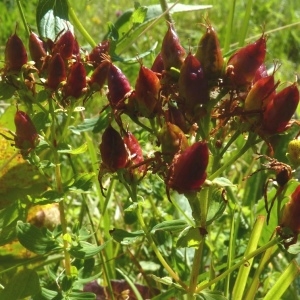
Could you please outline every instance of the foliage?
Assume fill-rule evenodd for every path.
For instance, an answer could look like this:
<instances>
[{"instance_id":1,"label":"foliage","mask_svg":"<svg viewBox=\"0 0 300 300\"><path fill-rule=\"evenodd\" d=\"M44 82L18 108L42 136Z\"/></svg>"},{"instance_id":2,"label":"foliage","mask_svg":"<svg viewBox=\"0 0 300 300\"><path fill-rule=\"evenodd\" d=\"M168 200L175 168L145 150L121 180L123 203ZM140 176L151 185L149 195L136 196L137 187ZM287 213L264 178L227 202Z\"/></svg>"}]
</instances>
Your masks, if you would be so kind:
<instances>
[{"instance_id":1,"label":"foliage","mask_svg":"<svg viewBox=\"0 0 300 300\"><path fill-rule=\"evenodd\" d=\"M230 0L227 6L211 0L211 5L190 4L186 1L175 4L160 2L135 3L133 7L120 12L116 4L105 1L101 10L97 2L88 2L86 22L80 12L85 9L84 1L68 1L40 0L26 3L7 1L1 4L6 11L15 6L11 17L21 14L24 26L18 25L14 33L12 19L5 19L1 38L4 45L0 83L1 114L0 119L0 261L0 299L103 299L120 299L250 299L265 298L298 299L299 271L299 241L300 223L296 215L300 213L298 176L300 156L298 134L299 121L292 119L299 102L299 91L293 77L299 58L293 49L300 42L295 27L294 1L282 4L281 11L274 9L276 0L260 5L260 1L249 1L245 7ZM280 69L274 59L283 61ZM104 32L95 31L95 23ZM289 24L284 23L290 13Z\"/></svg>"}]
</instances>

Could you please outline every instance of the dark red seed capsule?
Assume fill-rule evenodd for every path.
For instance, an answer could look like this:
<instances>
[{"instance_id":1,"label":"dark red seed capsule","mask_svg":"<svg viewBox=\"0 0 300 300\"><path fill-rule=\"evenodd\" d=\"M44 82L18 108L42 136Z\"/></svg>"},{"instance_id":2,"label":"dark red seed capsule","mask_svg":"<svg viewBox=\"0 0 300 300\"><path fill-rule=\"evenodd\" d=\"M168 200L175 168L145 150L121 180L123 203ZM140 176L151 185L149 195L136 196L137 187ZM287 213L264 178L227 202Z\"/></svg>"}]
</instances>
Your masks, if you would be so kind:
<instances>
[{"instance_id":1,"label":"dark red seed capsule","mask_svg":"<svg viewBox=\"0 0 300 300\"><path fill-rule=\"evenodd\" d=\"M66 74L64 61L59 53L57 53L50 59L48 67L48 76L46 84L47 87L52 90L56 90L61 82L65 80L66 80Z\"/></svg>"},{"instance_id":2,"label":"dark red seed capsule","mask_svg":"<svg viewBox=\"0 0 300 300\"><path fill-rule=\"evenodd\" d=\"M15 145L18 149L23 150L27 150L29 151L33 149L37 146L38 140L38 134L36 129L32 121L26 112L25 112L18 110L15 115L14 120L14 121L16 128Z\"/></svg>"},{"instance_id":3,"label":"dark red seed capsule","mask_svg":"<svg viewBox=\"0 0 300 300\"><path fill-rule=\"evenodd\" d=\"M94 48L93 48L91 52L88 56L87 60L92 63L94 67L97 67L104 59L103 54L105 54L107 55L109 51L110 42L107 40L100 43Z\"/></svg>"},{"instance_id":4,"label":"dark red seed capsule","mask_svg":"<svg viewBox=\"0 0 300 300\"><path fill-rule=\"evenodd\" d=\"M83 91L83 90L86 86L86 72L84 67L82 63L80 62L75 62L71 67L68 75L66 84L64 87L64 96L67 97L71 96L77 99L78 98L80 97Z\"/></svg>"},{"instance_id":5,"label":"dark red seed capsule","mask_svg":"<svg viewBox=\"0 0 300 300\"><path fill-rule=\"evenodd\" d=\"M128 161L128 153L125 146L124 142L120 134L110 125L105 129L105 130L102 136L102 141L99 147L102 160L102 164L107 171L112 173L117 171L119 169L123 168L127 165Z\"/></svg>"},{"instance_id":6,"label":"dark red seed capsule","mask_svg":"<svg viewBox=\"0 0 300 300\"><path fill-rule=\"evenodd\" d=\"M110 63L110 67L109 67L107 79L108 89L109 91L107 96L110 104L113 108L117 107L123 106L123 102L127 94L132 90L129 82L127 78L119 68L112 63Z\"/></svg>"},{"instance_id":7,"label":"dark red seed capsule","mask_svg":"<svg viewBox=\"0 0 300 300\"><path fill-rule=\"evenodd\" d=\"M74 50L75 38L73 34L70 30L67 30L61 35L55 43L52 52L53 50L53 54L60 53L61 56L63 60L67 60L72 58L73 52Z\"/></svg>"},{"instance_id":8,"label":"dark red seed capsule","mask_svg":"<svg viewBox=\"0 0 300 300\"><path fill-rule=\"evenodd\" d=\"M31 32L29 38L29 50L31 57L31 58L35 63L36 68L40 70L43 64L43 59L47 54L45 48L44 42L38 37L38 35L33 32Z\"/></svg>"},{"instance_id":9,"label":"dark red seed capsule","mask_svg":"<svg viewBox=\"0 0 300 300\"><path fill-rule=\"evenodd\" d=\"M196 142L191 146L185 149L185 151L175 156L172 162L167 179L167 188L170 189L170 188L180 193L186 193L199 190L203 184L206 179L206 169L208 164L209 156L208 145L204 142Z\"/></svg>"},{"instance_id":10,"label":"dark red seed capsule","mask_svg":"<svg viewBox=\"0 0 300 300\"><path fill-rule=\"evenodd\" d=\"M296 110L299 102L299 91L295 83L278 92L275 96L272 101L269 102L264 112L263 116L263 120L262 129L265 133L270 134L274 134L282 132L286 130L288 124Z\"/></svg>"},{"instance_id":11,"label":"dark red seed capsule","mask_svg":"<svg viewBox=\"0 0 300 300\"><path fill-rule=\"evenodd\" d=\"M162 55L160 52L156 57L152 65L151 70L154 72L161 74L164 70L164 65L162 57Z\"/></svg>"},{"instance_id":12,"label":"dark red seed capsule","mask_svg":"<svg viewBox=\"0 0 300 300\"><path fill-rule=\"evenodd\" d=\"M5 50L5 70L7 71L11 71L18 72L21 70L22 66L26 64L28 60L27 53L24 45L22 41L17 35L15 32L8 40L7 39Z\"/></svg>"},{"instance_id":13,"label":"dark red seed capsule","mask_svg":"<svg viewBox=\"0 0 300 300\"><path fill-rule=\"evenodd\" d=\"M179 69L180 69L186 55L186 53L184 49L181 45L178 36L175 31L173 25L170 23L168 23L168 30L162 42L161 54L162 56L165 71L166 70L168 70L173 67Z\"/></svg>"},{"instance_id":14,"label":"dark red seed capsule","mask_svg":"<svg viewBox=\"0 0 300 300\"><path fill-rule=\"evenodd\" d=\"M139 74L136 81L135 88L135 94L138 107L138 111L140 115L149 118L151 118L155 116L159 109L159 100L158 102L160 87L161 89L160 81L155 72L145 66L141 65L140 67Z\"/></svg>"},{"instance_id":15,"label":"dark red seed capsule","mask_svg":"<svg viewBox=\"0 0 300 300\"><path fill-rule=\"evenodd\" d=\"M268 74L267 69L265 64L263 63L257 70L255 73L255 75L253 79L253 84L260 79L268 76Z\"/></svg>"},{"instance_id":16,"label":"dark red seed capsule","mask_svg":"<svg viewBox=\"0 0 300 300\"><path fill-rule=\"evenodd\" d=\"M199 42L195 56L201 63L206 78L211 79L216 79L220 77L222 73L223 67L223 58L219 41L217 34L214 28L208 23L206 27L206 33L204 34Z\"/></svg>"},{"instance_id":17,"label":"dark red seed capsule","mask_svg":"<svg viewBox=\"0 0 300 300\"><path fill-rule=\"evenodd\" d=\"M102 89L107 79L108 73L108 71L110 67L110 62L106 60L103 61L103 62L99 64L95 70L93 72L90 78L89 84L90 86L94 86L96 85L98 87L94 87L98 90Z\"/></svg>"},{"instance_id":18,"label":"dark red seed capsule","mask_svg":"<svg viewBox=\"0 0 300 300\"><path fill-rule=\"evenodd\" d=\"M249 44L244 47L240 49L229 58L227 65L226 71L226 75L230 80L231 84L236 87L248 85L251 83L258 69L263 63L265 58L266 52L266 38L264 33L256 42Z\"/></svg>"}]
</instances>

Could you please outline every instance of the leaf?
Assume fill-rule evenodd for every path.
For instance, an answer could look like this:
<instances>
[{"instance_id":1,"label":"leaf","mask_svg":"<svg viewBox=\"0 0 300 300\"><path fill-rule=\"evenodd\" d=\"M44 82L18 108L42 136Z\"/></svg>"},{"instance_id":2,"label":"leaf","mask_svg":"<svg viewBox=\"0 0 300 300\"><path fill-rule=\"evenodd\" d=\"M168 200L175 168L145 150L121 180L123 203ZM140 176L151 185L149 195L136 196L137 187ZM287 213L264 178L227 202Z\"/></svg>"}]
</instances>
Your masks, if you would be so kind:
<instances>
[{"instance_id":1,"label":"leaf","mask_svg":"<svg viewBox=\"0 0 300 300\"><path fill-rule=\"evenodd\" d=\"M91 258L97 254L105 248L107 244L107 242L100 246L96 246L87 242L83 241L79 243L79 245L74 247L74 246L69 250L70 254L76 258L83 259L87 259Z\"/></svg>"},{"instance_id":2,"label":"leaf","mask_svg":"<svg viewBox=\"0 0 300 300\"><path fill-rule=\"evenodd\" d=\"M230 181L230 180L224 177L217 177L219 178L215 178L212 182L214 184L220 187L236 186Z\"/></svg>"},{"instance_id":3,"label":"leaf","mask_svg":"<svg viewBox=\"0 0 300 300\"><path fill-rule=\"evenodd\" d=\"M34 202L36 204L47 204L56 203L60 202L63 198L63 195L54 190L47 190L46 192L42 193L40 197L36 198Z\"/></svg>"},{"instance_id":4,"label":"leaf","mask_svg":"<svg viewBox=\"0 0 300 300\"><path fill-rule=\"evenodd\" d=\"M96 299L96 295L93 293L84 292L80 291L72 291L68 296L68 298L64 298L64 299L73 300L94 300Z\"/></svg>"},{"instance_id":5,"label":"leaf","mask_svg":"<svg viewBox=\"0 0 300 300\"><path fill-rule=\"evenodd\" d=\"M209 225L214 221L221 217L223 214L226 208L226 200L224 199L223 192L223 188L215 188L212 192L209 203L209 206L207 216L207 225Z\"/></svg>"},{"instance_id":6,"label":"leaf","mask_svg":"<svg viewBox=\"0 0 300 300\"><path fill-rule=\"evenodd\" d=\"M181 233L177 241L177 242L176 246L181 248L190 247L198 247L203 240L200 233L200 229L199 228L189 227L186 227Z\"/></svg>"},{"instance_id":7,"label":"leaf","mask_svg":"<svg viewBox=\"0 0 300 300\"><path fill-rule=\"evenodd\" d=\"M62 149L57 151L57 152L62 153L66 153L74 155L76 155L84 153L87 151L87 143L85 143L83 144L77 148L75 149L71 149L73 148L69 145L68 144L69 148L67 149Z\"/></svg>"},{"instance_id":8,"label":"leaf","mask_svg":"<svg viewBox=\"0 0 300 300\"><path fill-rule=\"evenodd\" d=\"M222 292L218 291L216 291L207 289L200 292L202 293L198 294L203 297L200 299L209 300L224 300L228 299L223 295L222 296Z\"/></svg>"},{"instance_id":9,"label":"leaf","mask_svg":"<svg viewBox=\"0 0 300 300\"><path fill-rule=\"evenodd\" d=\"M157 231L159 230L164 231L174 231L183 230L187 225L186 221L182 220L173 220L169 221L165 221L156 225L152 228L151 233L153 234Z\"/></svg>"},{"instance_id":10,"label":"leaf","mask_svg":"<svg viewBox=\"0 0 300 300\"><path fill-rule=\"evenodd\" d=\"M58 293L58 292L47 289L43 287L42 286L40 293L34 297L33 296L33 300L59 300L63 299L61 294Z\"/></svg>"},{"instance_id":11,"label":"leaf","mask_svg":"<svg viewBox=\"0 0 300 300\"><path fill-rule=\"evenodd\" d=\"M110 234L113 238L116 241L124 245L129 245L135 243L139 238L144 237L144 232L141 230L133 232L128 232L124 230L120 229L112 229L114 230L110 230Z\"/></svg>"},{"instance_id":12,"label":"leaf","mask_svg":"<svg viewBox=\"0 0 300 300\"><path fill-rule=\"evenodd\" d=\"M40 291L40 286L38 274L33 270L28 269L24 269L18 273L13 276L5 287L0 293L0 298L3 300L22 299L26 297L37 295Z\"/></svg>"},{"instance_id":13,"label":"leaf","mask_svg":"<svg viewBox=\"0 0 300 300\"><path fill-rule=\"evenodd\" d=\"M61 249L59 243L55 239L51 232L47 228L39 229L31 224L20 221L17 224L17 236L20 242L24 247L33 252L37 254L45 254L57 249Z\"/></svg>"},{"instance_id":14,"label":"leaf","mask_svg":"<svg viewBox=\"0 0 300 300\"><path fill-rule=\"evenodd\" d=\"M44 38L48 38L54 41L59 33L63 30L69 30L73 31L73 27L69 21L68 14L68 5L67 0L59 0L61 1L53 0L39 0L36 11L36 16L38 31L40 36Z\"/></svg>"},{"instance_id":15,"label":"leaf","mask_svg":"<svg viewBox=\"0 0 300 300\"><path fill-rule=\"evenodd\" d=\"M72 179L72 183L65 187L65 191L70 190L68 191L79 192L84 192L88 191L92 188L93 184L93 178L95 177L95 173L82 173L84 174L77 175L73 181Z\"/></svg>"},{"instance_id":16,"label":"leaf","mask_svg":"<svg viewBox=\"0 0 300 300\"><path fill-rule=\"evenodd\" d=\"M12 98L16 89L15 88L13 85L7 84L7 82L3 80L1 80L0 83L0 100L8 100Z\"/></svg>"}]
</instances>

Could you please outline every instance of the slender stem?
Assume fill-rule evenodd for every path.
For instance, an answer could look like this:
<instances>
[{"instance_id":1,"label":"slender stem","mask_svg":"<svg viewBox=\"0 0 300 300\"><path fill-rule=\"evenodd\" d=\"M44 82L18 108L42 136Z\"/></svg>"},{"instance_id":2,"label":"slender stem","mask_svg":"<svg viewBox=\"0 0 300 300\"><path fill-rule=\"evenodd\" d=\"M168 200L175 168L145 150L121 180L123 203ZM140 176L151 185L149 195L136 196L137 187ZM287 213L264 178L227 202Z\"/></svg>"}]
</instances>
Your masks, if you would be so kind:
<instances>
[{"instance_id":1,"label":"slender stem","mask_svg":"<svg viewBox=\"0 0 300 300\"><path fill-rule=\"evenodd\" d=\"M158 249L154 241L150 232L149 232L147 227L144 221L144 219L141 213L140 205L138 205L137 215L138 217L139 222L152 248L158 259L165 269L169 274L177 283L181 285L181 287L187 291L188 289L187 285L185 284L173 270L166 261Z\"/></svg>"},{"instance_id":2,"label":"slender stem","mask_svg":"<svg viewBox=\"0 0 300 300\"><path fill-rule=\"evenodd\" d=\"M224 48L224 53L228 52L230 45L230 39L232 35L232 30L234 15L235 10L235 6L236 0L231 0L231 4L229 14L228 13L228 18L226 24L227 24L226 28L227 28L225 37Z\"/></svg>"},{"instance_id":3,"label":"slender stem","mask_svg":"<svg viewBox=\"0 0 300 300\"><path fill-rule=\"evenodd\" d=\"M91 47L95 47L97 45L96 43L86 30L82 24L79 20L72 6L71 5L69 0L67 0L68 5L69 15L71 19L73 24L79 31L84 37L86 40L91 46Z\"/></svg>"},{"instance_id":4,"label":"slender stem","mask_svg":"<svg viewBox=\"0 0 300 300\"><path fill-rule=\"evenodd\" d=\"M17 3L18 7L23 23L25 29L29 37L30 33L27 22L25 16L22 5L20 0L17 0Z\"/></svg>"},{"instance_id":5,"label":"slender stem","mask_svg":"<svg viewBox=\"0 0 300 300\"><path fill-rule=\"evenodd\" d=\"M166 12L165 17L165 19L169 22L173 24L174 22L174 21L171 15L169 10L168 9L168 4L166 0L160 0L160 4L162 9L162 12Z\"/></svg>"},{"instance_id":6,"label":"slender stem","mask_svg":"<svg viewBox=\"0 0 300 300\"><path fill-rule=\"evenodd\" d=\"M272 247L281 241L283 239L280 237L276 237L263 246L259 248L251 253L247 255L239 262L228 269L223 273L217 277L210 281L204 284L199 284L197 287L196 292L198 293L201 291L222 280L231 273L242 265L247 264L249 260L258 255L264 252L271 247Z\"/></svg>"}]
</instances>

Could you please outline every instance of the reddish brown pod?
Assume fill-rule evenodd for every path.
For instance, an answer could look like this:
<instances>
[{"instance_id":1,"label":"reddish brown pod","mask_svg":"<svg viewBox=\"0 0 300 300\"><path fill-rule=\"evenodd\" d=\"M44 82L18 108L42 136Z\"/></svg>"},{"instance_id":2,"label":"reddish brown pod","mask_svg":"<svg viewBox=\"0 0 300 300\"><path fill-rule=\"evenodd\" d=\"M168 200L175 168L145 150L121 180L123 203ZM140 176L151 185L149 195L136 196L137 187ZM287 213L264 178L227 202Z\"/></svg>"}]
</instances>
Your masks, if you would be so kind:
<instances>
[{"instance_id":1,"label":"reddish brown pod","mask_svg":"<svg viewBox=\"0 0 300 300\"><path fill-rule=\"evenodd\" d=\"M16 127L15 140L15 146L22 151L23 151L23 154L28 154L28 152L32 150L37 146L38 142L38 134L36 129L32 121L27 113L23 111L17 110L17 111L14 118L14 122Z\"/></svg>"},{"instance_id":2,"label":"reddish brown pod","mask_svg":"<svg viewBox=\"0 0 300 300\"><path fill-rule=\"evenodd\" d=\"M27 53L24 45L22 41L15 32L7 41L6 43L5 52L5 69L8 73L10 71L17 72L21 71L22 66L26 64L28 60Z\"/></svg>"},{"instance_id":3,"label":"reddish brown pod","mask_svg":"<svg viewBox=\"0 0 300 300\"><path fill-rule=\"evenodd\" d=\"M204 73L206 77L211 80L216 79L220 77L222 73L224 60L223 59L221 48L219 42L216 31L209 22L206 26L206 33L202 37L199 42L196 53L195 52L195 57L201 62Z\"/></svg>"},{"instance_id":4,"label":"reddish brown pod","mask_svg":"<svg viewBox=\"0 0 300 300\"><path fill-rule=\"evenodd\" d=\"M106 171L111 173L115 172L120 169L126 167L129 158L128 153L123 140L119 132L114 129L110 124L105 130L103 134L101 143L99 147L102 160L102 166Z\"/></svg>"},{"instance_id":5,"label":"reddish brown pod","mask_svg":"<svg viewBox=\"0 0 300 300\"><path fill-rule=\"evenodd\" d=\"M180 193L186 193L196 191L200 189L207 177L206 170L208 164L209 158L209 154L208 147L206 142L197 142L185 149L182 153L175 155L173 160L166 180L167 190L172 189Z\"/></svg>"},{"instance_id":6,"label":"reddish brown pod","mask_svg":"<svg viewBox=\"0 0 300 300\"><path fill-rule=\"evenodd\" d=\"M156 73L161 74L164 70L164 65L162 56L161 51L156 57L152 65L151 70Z\"/></svg>"},{"instance_id":7,"label":"reddish brown pod","mask_svg":"<svg viewBox=\"0 0 300 300\"><path fill-rule=\"evenodd\" d=\"M53 54L59 53L64 61L65 60L71 59L74 51L77 47L76 44L77 43L74 36L72 32L68 29L63 33L61 35L54 44L52 51Z\"/></svg>"},{"instance_id":8,"label":"reddish brown pod","mask_svg":"<svg viewBox=\"0 0 300 300\"><path fill-rule=\"evenodd\" d=\"M248 85L252 82L257 70L263 63L265 59L266 51L266 36L263 34L258 40L253 43L247 45L243 47L236 52L229 58L226 69L226 75L230 82L234 87L240 87Z\"/></svg>"},{"instance_id":9,"label":"reddish brown pod","mask_svg":"<svg viewBox=\"0 0 300 300\"><path fill-rule=\"evenodd\" d=\"M206 104L209 100L209 90L208 83L206 79L201 65L198 59L190 53L189 53L184 62L180 70L180 74L178 84L179 90L179 94L184 100L184 109L193 119L198 117L202 106Z\"/></svg>"},{"instance_id":10,"label":"reddish brown pod","mask_svg":"<svg viewBox=\"0 0 300 300\"><path fill-rule=\"evenodd\" d=\"M263 63L257 70L255 73L253 80L253 84L260 79L266 77L268 77L268 73L266 65Z\"/></svg>"},{"instance_id":11,"label":"reddish brown pod","mask_svg":"<svg viewBox=\"0 0 300 300\"><path fill-rule=\"evenodd\" d=\"M300 213L300 186L299 187L298 185L292 194L288 203L286 203L282 211L282 215L281 217L279 226L280 226L279 234L283 236L283 238L287 238L284 235L283 230L286 229L290 229L293 234L292 238L290 241L284 242L285 247L287 248L291 245L295 243L296 243L298 235L300 232L300 217L299 219Z\"/></svg>"},{"instance_id":12,"label":"reddish brown pod","mask_svg":"<svg viewBox=\"0 0 300 300\"><path fill-rule=\"evenodd\" d=\"M159 110L159 93L161 86L160 81L155 72L145 66L141 65L135 86L135 95L138 107L138 111L140 115L148 118L152 118L156 115Z\"/></svg>"},{"instance_id":13,"label":"reddish brown pod","mask_svg":"<svg viewBox=\"0 0 300 300\"><path fill-rule=\"evenodd\" d=\"M77 99L78 98L82 95L83 91L86 87L86 71L83 64L80 62L75 62L71 67L68 75L66 83L63 90L64 92L64 96L65 98L70 96L75 98Z\"/></svg>"},{"instance_id":14,"label":"reddish brown pod","mask_svg":"<svg viewBox=\"0 0 300 300\"><path fill-rule=\"evenodd\" d=\"M100 42L96 47L95 46L89 54L87 58L88 61L93 64L94 67L97 67L104 59L103 54L105 54L107 55L109 51L110 42L107 40Z\"/></svg>"},{"instance_id":15,"label":"reddish brown pod","mask_svg":"<svg viewBox=\"0 0 300 300\"><path fill-rule=\"evenodd\" d=\"M60 54L56 53L50 60L49 62L48 69L48 75L47 79L46 84L47 87L52 90L56 90L59 86L59 85L62 81L66 80L66 75L65 64Z\"/></svg>"},{"instance_id":16,"label":"reddish brown pod","mask_svg":"<svg viewBox=\"0 0 300 300\"><path fill-rule=\"evenodd\" d=\"M95 70L93 72L90 78L89 83L89 84L92 88L93 86L98 90L102 89L107 79L108 73L108 71L110 67L110 62L106 60L103 61L103 62L99 64Z\"/></svg>"},{"instance_id":17,"label":"reddish brown pod","mask_svg":"<svg viewBox=\"0 0 300 300\"><path fill-rule=\"evenodd\" d=\"M107 79L108 91L108 95L107 95L110 105L114 108L122 108L124 105L124 101L127 96L132 90L129 82L127 78L120 68L119 68L112 63L111 62L108 71Z\"/></svg>"},{"instance_id":18,"label":"reddish brown pod","mask_svg":"<svg viewBox=\"0 0 300 300\"><path fill-rule=\"evenodd\" d=\"M263 119L262 128L263 132L269 134L273 134L280 133L286 130L291 119L297 108L299 101L299 91L295 83L285 88L275 95L275 97L267 105L263 115Z\"/></svg>"},{"instance_id":19,"label":"reddish brown pod","mask_svg":"<svg viewBox=\"0 0 300 300\"><path fill-rule=\"evenodd\" d=\"M177 34L174 29L173 24L169 23L168 24L168 28L167 33L166 33L162 42L161 53L165 71L166 70L168 70L173 67L179 69L180 69L186 55L186 52L180 43L179 38Z\"/></svg>"},{"instance_id":20,"label":"reddish brown pod","mask_svg":"<svg viewBox=\"0 0 300 300\"><path fill-rule=\"evenodd\" d=\"M40 70L43 64L43 60L46 56L47 54L44 43L39 37L38 35L31 31L29 37L29 41L28 46L29 44L29 50L31 58L35 63L36 68Z\"/></svg>"}]
</instances>

